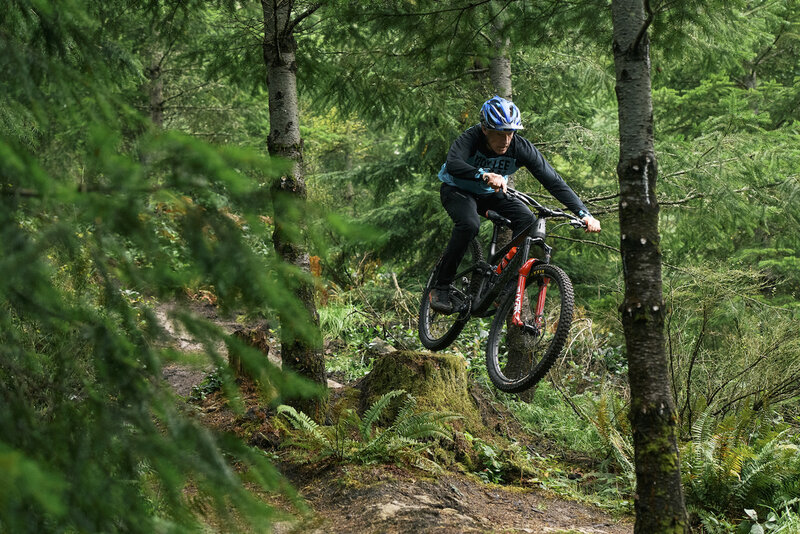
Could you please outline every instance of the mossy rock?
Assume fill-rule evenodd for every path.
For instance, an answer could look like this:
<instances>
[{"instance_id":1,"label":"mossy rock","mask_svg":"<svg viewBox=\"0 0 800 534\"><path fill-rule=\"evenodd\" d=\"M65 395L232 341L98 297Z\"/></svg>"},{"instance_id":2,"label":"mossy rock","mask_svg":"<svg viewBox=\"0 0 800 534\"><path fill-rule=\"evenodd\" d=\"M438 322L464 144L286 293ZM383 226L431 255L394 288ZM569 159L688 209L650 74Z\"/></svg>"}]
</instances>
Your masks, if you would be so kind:
<instances>
[{"instance_id":1,"label":"mossy rock","mask_svg":"<svg viewBox=\"0 0 800 534\"><path fill-rule=\"evenodd\" d=\"M440 354L400 350L375 358L372 371L361 381L360 411L364 411L381 396L393 390L404 390L416 398L418 409L422 411L454 412L462 415L464 419L457 426L463 426L471 432L483 427L479 411L470 394L465 363L462 358L448 354Z\"/></svg>"}]
</instances>

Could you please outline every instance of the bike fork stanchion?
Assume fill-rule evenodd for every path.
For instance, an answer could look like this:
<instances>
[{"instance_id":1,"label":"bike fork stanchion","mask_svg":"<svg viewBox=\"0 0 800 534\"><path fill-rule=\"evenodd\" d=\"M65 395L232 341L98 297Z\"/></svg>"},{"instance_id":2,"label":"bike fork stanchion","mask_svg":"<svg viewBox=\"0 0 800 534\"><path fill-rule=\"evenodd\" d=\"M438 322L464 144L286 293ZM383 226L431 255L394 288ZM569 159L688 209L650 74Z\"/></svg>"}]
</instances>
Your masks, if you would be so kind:
<instances>
[{"instance_id":1,"label":"bike fork stanchion","mask_svg":"<svg viewBox=\"0 0 800 534\"><path fill-rule=\"evenodd\" d=\"M537 301L535 318L534 321L537 328L541 328L543 325L543 316L545 300L547 290L550 280L548 277L543 277L542 281L542 285L539 292Z\"/></svg>"},{"instance_id":2,"label":"bike fork stanchion","mask_svg":"<svg viewBox=\"0 0 800 534\"><path fill-rule=\"evenodd\" d=\"M527 260L523 266L519 270L519 275L517 283L516 293L512 317L512 324L523 328L525 325L521 318L521 308L527 282L527 278L533 266L541 260L534 258ZM536 311L537 315L536 322L538 323L540 317L544 306L544 292L540 292Z\"/></svg>"}]
</instances>

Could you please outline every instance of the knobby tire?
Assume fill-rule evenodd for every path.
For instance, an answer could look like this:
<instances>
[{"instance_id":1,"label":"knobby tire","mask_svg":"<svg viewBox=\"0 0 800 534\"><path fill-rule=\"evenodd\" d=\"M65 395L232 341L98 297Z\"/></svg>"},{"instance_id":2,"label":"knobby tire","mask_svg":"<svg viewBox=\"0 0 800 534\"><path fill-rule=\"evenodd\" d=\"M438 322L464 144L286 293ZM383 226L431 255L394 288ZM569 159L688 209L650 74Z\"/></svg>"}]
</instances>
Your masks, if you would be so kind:
<instances>
[{"instance_id":1,"label":"knobby tire","mask_svg":"<svg viewBox=\"0 0 800 534\"><path fill-rule=\"evenodd\" d=\"M545 279L549 279L544 308L544 323L537 335L511 324L516 290L507 292L507 296L501 302L490 329L486 353L486 363L489 376L494 385L504 392L517 393L532 387L541 380L558 358L567 340L572 321L574 305L574 294L572 284L565 272L557 266L546 264L534 266L528 277L523 302L523 320L530 325L534 324L533 316L535 308L539 292Z\"/></svg>"},{"instance_id":2,"label":"knobby tire","mask_svg":"<svg viewBox=\"0 0 800 534\"><path fill-rule=\"evenodd\" d=\"M429 277L421 299L418 324L419 337L422 344L428 349L434 351L442 350L453 343L465 326L470 316L470 304L480 284L480 277L476 272L471 272L453 281L452 287L462 307L460 312L449 315L441 314L431 309L430 304L430 292L438 276L438 270L441 262L441 257ZM467 251L457 270L459 272L476 263L483 260L483 254L479 241L476 239L471 241Z\"/></svg>"}]
</instances>

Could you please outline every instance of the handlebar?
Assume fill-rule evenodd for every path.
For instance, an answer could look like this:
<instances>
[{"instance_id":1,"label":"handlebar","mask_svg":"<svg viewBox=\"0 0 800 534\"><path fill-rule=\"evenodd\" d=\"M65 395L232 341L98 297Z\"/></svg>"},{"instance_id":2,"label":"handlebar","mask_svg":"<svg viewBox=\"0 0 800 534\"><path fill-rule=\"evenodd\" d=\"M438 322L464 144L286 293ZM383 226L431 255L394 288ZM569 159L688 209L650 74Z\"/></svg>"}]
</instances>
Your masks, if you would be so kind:
<instances>
[{"instance_id":1,"label":"handlebar","mask_svg":"<svg viewBox=\"0 0 800 534\"><path fill-rule=\"evenodd\" d=\"M530 207L534 208L538 213L538 217L553 218L563 218L568 219L568 223L575 228L586 228L586 224L582 219L558 209L549 208L543 205L527 194L508 187L507 193L517 198Z\"/></svg>"}]
</instances>

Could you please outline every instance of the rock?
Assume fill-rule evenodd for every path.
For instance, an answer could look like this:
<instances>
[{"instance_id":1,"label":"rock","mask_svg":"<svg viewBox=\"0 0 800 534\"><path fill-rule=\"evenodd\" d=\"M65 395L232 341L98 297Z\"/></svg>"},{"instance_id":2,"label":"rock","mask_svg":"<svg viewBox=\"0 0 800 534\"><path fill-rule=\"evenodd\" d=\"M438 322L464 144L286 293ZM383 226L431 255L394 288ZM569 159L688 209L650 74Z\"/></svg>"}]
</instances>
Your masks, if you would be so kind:
<instances>
[{"instance_id":1,"label":"rock","mask_svg":"<svg viewBox=\"0 0 800 534\"><path fill-rule=\"evenodd\" d=\"M386 341L377 337L370 341L368 345L368 349L372 352L378 355L384 355L389 354L397 350Z\"/></svg>"},{"instance_id":2,"label":"rock","mask_svg":"<svg viewBox=\"0 0 800 534\"><path fill-rule=\"evenodd\" d=\"M341 383L339 383L331 379L327 379L327 387L330 389L338 389L344 387Z\"/></svg>"}]
</instances>

